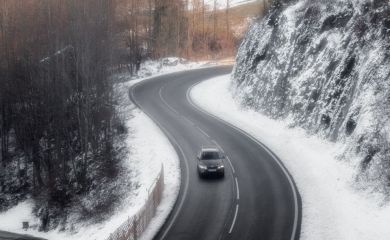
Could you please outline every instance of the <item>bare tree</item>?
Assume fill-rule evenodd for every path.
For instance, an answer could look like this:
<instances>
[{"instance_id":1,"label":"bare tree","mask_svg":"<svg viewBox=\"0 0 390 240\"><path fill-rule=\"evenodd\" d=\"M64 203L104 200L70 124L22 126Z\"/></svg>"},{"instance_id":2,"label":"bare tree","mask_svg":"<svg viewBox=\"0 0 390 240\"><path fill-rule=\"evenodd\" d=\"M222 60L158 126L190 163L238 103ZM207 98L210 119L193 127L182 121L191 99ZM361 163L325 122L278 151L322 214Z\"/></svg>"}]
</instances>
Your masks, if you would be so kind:
<instances>
[{"instance_id":1,"label":"bare tree","mask_svg":"<svg viewBox=\"0 0 390 240\"><path fill-rule=\"evenodd\" d=\"M225 13L226 17L225 19L226 27L226 39L229 39L230 35L229 32L230 34L230 23L229 14L230 4L230 0L226 0L226 9Z\"/></svg>"},{"instance_id":2,"label":"bare tree","mask_svg":"<svg viewBox=\"0 0 390 240\"><path fill-rule=\"evenodd\" d=\"M56 203L60 206L65 206L72 196L91 189L91 177L96 177L94 171L99 168L100 176L108 176L111 170L108 166L115 166L112 150L113 120L112 88L109 78L109 70L112 66L115 13L114 0L87 0L83 1L73 0L66 1L58 0L38 0L24 1L0 0L0 7L0 92L0 126L2 167L12 170L12 165L7 166L6 158L17 163L16 175L20 180L20 187L32 179L26 186L31 186L31 193ZM10 132L12 132L12 143L15 150L23 153L27 163L21 162L21 158L8 154L10 139ZM31 171L26 171L25 166L31 166Z\"/></svg>"}]
</instances>

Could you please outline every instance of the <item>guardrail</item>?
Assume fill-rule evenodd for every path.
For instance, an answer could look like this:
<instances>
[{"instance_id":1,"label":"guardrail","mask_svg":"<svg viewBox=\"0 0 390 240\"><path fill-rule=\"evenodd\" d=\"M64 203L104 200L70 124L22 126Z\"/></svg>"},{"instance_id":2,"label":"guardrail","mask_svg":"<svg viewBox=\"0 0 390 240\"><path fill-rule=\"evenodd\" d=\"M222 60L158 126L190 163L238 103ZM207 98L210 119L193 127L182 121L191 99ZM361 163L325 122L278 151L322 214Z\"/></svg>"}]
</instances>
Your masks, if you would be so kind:
<instances>
[{"instance_id":1,"label":"guardrail","mask_svg":"<svg viewBox=\"0 0 390 240\"><path fill-rule=\"evenodd\" d=\"M160 203L162 199L162 195L164 188L164 169L162 164L161 169L159 175L148 190L148 197L144 205L134 216L130 217L120 226L111 234L107 240L137 240L140 236L146 229L156 212L157 208Z\"/></svg>"}]
</instances>

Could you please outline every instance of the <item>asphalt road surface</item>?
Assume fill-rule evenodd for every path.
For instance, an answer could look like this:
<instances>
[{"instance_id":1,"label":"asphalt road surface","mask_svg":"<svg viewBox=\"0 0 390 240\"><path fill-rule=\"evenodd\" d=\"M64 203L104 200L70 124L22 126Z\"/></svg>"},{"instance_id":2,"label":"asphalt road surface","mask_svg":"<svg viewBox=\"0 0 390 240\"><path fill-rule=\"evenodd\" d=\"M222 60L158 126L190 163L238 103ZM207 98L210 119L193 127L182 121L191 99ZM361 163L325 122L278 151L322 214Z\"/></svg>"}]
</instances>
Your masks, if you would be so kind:
<instances>
[{"instance_id":1,"label":"asphalt road surface","mask_svg":"<svg viewBox=\"0 0 390 240\"><path fill-rule=\"evenodd\" d=\"M232 67L214 67L171 74L158 77L136 84L130 91L130 95L133 101L159 125L171 142L178 154L181 166L181 186L178 199L167 221L154 239L191 240L202 240L235 239L240 240L253 239L276 240L299 240L301 221L301 203L298 191L291 176L277 157L265 146L246 133L198 108L192 102L189 96L189 92L194 85L212 77L229 73ZM221 149L227 157L225 161L225 179L202 179L198 177L196 155L202 146L215 146Z\"/></svg>"},{"instance_id":2,"label":"asphalt road surface","mask_svg":"<svg viewBox=\"0 0 390 240\"><path fill-rule=\"evenodd\" d=\"M16 234L8 232L2 231L0 231L0 240L44 240L40 238L37 238L27 235Z\"/></svg>"}]
</instances>

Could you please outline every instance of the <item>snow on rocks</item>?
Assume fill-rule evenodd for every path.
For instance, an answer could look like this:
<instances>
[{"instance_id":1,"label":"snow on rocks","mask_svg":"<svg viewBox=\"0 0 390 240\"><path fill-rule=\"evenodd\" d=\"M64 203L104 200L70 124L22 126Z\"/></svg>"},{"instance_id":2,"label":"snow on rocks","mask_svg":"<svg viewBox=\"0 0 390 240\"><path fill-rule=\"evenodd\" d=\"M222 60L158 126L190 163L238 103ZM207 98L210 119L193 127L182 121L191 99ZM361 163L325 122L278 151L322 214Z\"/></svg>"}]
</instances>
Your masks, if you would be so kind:
<instances>
[{"instance_id":1,"label":"snow on rocks","mask_svg":"<svg viewBox=\"0 0 390 240\"><path fill-rule=\"evenodd\" d=\"M390 196L389 178L390 174L389 154L390 104L390 67L389 47L390 39L390 6L389 1L372 1L366 0L354 1L332 0L327 1L315 0L310 1L304 0L295 1L280 0L271 7L267 15L253 23L239 48L236 59L237 63L233 72L234 95L240 98L243 104L274 118L289 119L291 125L302 127L311 133L326 137L332 141L344 142L343 159L351 161L356 167L355 175L357 184L362 188L385 192Z\"/></svg>"}]
</instances>

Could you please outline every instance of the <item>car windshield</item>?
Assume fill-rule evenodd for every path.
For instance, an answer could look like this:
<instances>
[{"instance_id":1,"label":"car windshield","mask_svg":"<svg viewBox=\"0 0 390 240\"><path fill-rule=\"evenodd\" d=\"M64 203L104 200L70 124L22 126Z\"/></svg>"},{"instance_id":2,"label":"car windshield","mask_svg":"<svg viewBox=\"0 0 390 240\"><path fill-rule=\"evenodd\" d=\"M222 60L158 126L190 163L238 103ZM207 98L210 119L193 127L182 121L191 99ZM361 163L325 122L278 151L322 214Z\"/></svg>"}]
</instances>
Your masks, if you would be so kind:
<instances>
[{"instance_id":1,"label":"car windshield","mask_svg":"<svg viewBox=\"0 0 390 240\"><path fill-rule=\"evenodd\" d=\"M207 152L202 152L201 157L202 160L209 160L220 159L220 156L218 152L214 151L209 151Z\"/></svg>"}]
</instances>

